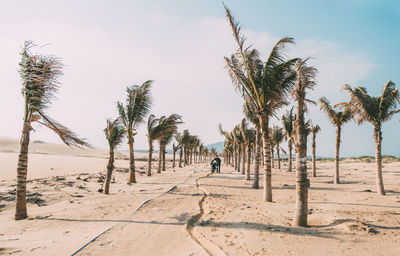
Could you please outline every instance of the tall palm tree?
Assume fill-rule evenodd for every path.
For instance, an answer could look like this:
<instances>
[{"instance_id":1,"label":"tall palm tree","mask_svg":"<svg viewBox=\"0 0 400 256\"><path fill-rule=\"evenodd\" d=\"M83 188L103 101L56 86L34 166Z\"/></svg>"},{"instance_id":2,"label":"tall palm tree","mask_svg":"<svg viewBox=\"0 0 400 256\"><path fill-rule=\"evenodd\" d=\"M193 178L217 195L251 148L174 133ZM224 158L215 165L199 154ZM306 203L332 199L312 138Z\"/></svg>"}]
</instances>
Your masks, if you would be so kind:
<instances>
[{"instance_id":1,"label":"tall palm tree","mask_svg":"<svg viewBox=\"0 0 400 256\"><path fill-rule=\"evenodd\" d=\"M316 177L316 135L321 129L319 125L312 125L310 126L310 130L312 133L312 177Z\"/></svg>"},{"instance_id":2,"label":"tall palm tree","mask_svg":"<svg viewBox=\"0 0 400 256\"><path fill-rule=\"evenodd\" d=\"M127 132L127 136L129 148L130 164L130 173L128 183L136 183L135 169L134 148L134 137L137 133L136 131L139 125L143 123L150 111L152 101L150 93L152 82L154 81L148 80L140 86L136 85L131 86L126 89L127 94L126 103L125 105L120 102L117 103L117 107L121 121L125 128Z\"/></svg>"},{"instance_id":3,"label":"tall palm tree","mask_svg":"<svg viewBox=\"0 0 400 256\"><path fill-rule=\"evenodd\" d=\"M278 160L278 169L281 169L280 149L281 149L280 145L282 142L284 138L284 135L283 128L277 126L273 126L272 131L271 138L272 144L274 144L276 148Z\"/></svg>"},{"instance_id":4,"label":"tall palm tree","mask_svg":"<svg viewBox=\"0 0 400 256\"><path fill-rule=\"evenodd\" d=\"M286 114L282 116L282 121L284 132L284 137L286 141L287 139L288 145L288 171L291 172L292 170L292 157L293 137L295 132L294 123L294 122L296 118L293 112L293 106L290 110L286 112Z\"/></svg>"},{"instance_id":5,"label":"tall palm tree","mask_svg":"<svg viewBox=\"0 0 400 256\"><path fill-rule=\"evenodd\" d=\"M184 166L185 166L189 165L188 156L189 147L191 138L191 136L188 130L186 129L185 129L182 134L182 144L183 148Z\"/></svg>"},{"instance_id":6,"label":"tall palm tree","mask_svg":"<svg viewBox=\"0 0 400 256\"><path fill-rule=\"evenodd\" d=\"M22 94L24 98L24 109L23 126L20 144L20 153L18 158L15 220L25 219L28 217L26 203L26 185L28 166L28 152L30 140L30 132L33 130L32 125L35 123L46 126L57 134L64 143L69 146L90 146L84 140L79 138L75 133L71 131L66 127L51 118L46 114L46 110L55 98L54 94L58 91L60 83L58 79L62 74L62 64L59 59L51 56L46 56L32 53L31 48L35 46L31 41L26 41L21 53L21 60L19 64L20 68L19 71L22 81Z\"/></svg>"},{"instance_id":7,"label":"tall palm tree","mask_svg":"<svg viewBox=\"0 0 400 256\"><path fill-rule=\"evenodd\" d=\"M121 119L117 118L114 120L107 119L107 126L104 130L105 135L109 146L109 160L107 166L107 172L105 184L105 188L104 192L105 194L109 194L109 190L112 174L114 167L114 151L117 146L122 142L123 138L126 134L126 130L124 128L120 123L120 120Z\"/></svg>"},{"instance_id":8,"label":"tall palm tree","mask_svg":"<svg viewBox=\"0 0 400 256\"><path fill-rule=\"evenodd\" d=\"M361 87L357 87L353 88L345 84L344 89L349 93L351 98L347 106L354 116L357 123L360 124L366 121L374 125L374 132L373 136L375 144L376 177L377 194L381 195L385 195L385 192L382 174L382 161L381 157L382 137L382 131L381 131L383 123L391 119L395 113L400 112L397 108L397 105L400 99L399 92L395 85L392 81L389 81L383 86L382 95L374 97L370 96L365 88Z\"/></svg>"},{"instance_id":9,"label":"tall palm tree","mask_svg":"<svg viewBox=\"0 0 400 256\"><path fill-rule=\"evenodd\" d=\"M243 111L246 118L251 122L252 122L255 127L255 142L254 163L254 181L252 185L253 190L254 189L258 189L259 187L259 166L260 162L261 146L262 141L261 140L261 129L259 119L258 119L256 114L255 113L255 108L254 104L249 100L251 99L246 99L243 106Z\"/></svg>"},{"instance_id":10,"label":"tall palm tree","mask_svg":"<svg viewBox=\"0 0 400 256\"><path fill-rule=\"evenodd\" d=\"M283 38L277 42L265 63L260 60L258 51L254 49L252 50L244 46L246 38L241 35L241 30L239 25L230 13L229 9L225 5L226 15L233 32L234 39L238 45L238 52L230 57L232 58L225 58L230 75L233 82L237 89L245 99L249 98L255 108L255 112L260 121L260 125L262 133L264 161L264 201L272 202L271 163L269 128L269 120L272 115L286 103L286 99L294 84L295 78L295 74L292 68L297 59L286 60L283 52L286 45L294 42L292 38Z\"/></svg>"},{"instance_id":11,"label":"tall palm tree","mask_svg":"<svg viewBox=\"0 0 400 256\"><path fill-rule=\"evenodd\" d=\"M335 167L334 180L334 184L338 184L340 183L339 174L339 157L340 145L341 139L340 141L341 135L342 125L347 122L351 120L352 116L350 110L348 109L340 110L336 110L335 106L332 107L329 102L327 98L323 97L319 100L321 104L321 110L325 111L327 114L329 118L331 123L336 127L336 136L335 159Z\"/></svg>"},{"instance_id":12,"label":"tall palm tree","mask_svg":"<svg viewBox=\"0 0 400 256\"><path fill-rule=\"evenodd\" d=\"M293 226L307 226L308 214L308 195L309 179L307 179L307 138L308 132L306 131L304 115L307 110L306 103L314 103L306 98L307 89L312 89L316 84L315 78L317 70L314 67L305 65L307 60L298 60L296 64L296 72L297 76L295 89L291 92L297 103L297 111L295 125L296 131L295 146L297 154L296 155L296 164L297 168L296 173L296 205L295 214L293 222Z\"/></svg>"}]
</instances>

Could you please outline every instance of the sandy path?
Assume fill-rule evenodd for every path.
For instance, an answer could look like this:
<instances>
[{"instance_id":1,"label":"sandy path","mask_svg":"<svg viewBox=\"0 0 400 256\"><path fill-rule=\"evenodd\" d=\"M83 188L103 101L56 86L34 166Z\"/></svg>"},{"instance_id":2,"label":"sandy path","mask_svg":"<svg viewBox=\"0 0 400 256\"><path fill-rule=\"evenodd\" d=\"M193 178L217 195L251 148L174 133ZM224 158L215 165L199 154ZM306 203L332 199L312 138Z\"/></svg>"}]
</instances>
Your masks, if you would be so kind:
<instances>
[{"instance_id":1,"label":"sandy path","mask_svg":"<svg viewBox=\"0 0 400 256\"><path fill-rule=\"evenodd\" d=\"M199 211L198 203L202 196L195 185L196 180L207 175L203 168L203 172L197 172L184 183L179 185L171 192L167 193L143 206L140 210L123 222L122 222L80 251L77 255L194 255L207 255L203 248L196 243L189 235L186 224L193 216L197 216Z\"/></svg>"}]
</instances>

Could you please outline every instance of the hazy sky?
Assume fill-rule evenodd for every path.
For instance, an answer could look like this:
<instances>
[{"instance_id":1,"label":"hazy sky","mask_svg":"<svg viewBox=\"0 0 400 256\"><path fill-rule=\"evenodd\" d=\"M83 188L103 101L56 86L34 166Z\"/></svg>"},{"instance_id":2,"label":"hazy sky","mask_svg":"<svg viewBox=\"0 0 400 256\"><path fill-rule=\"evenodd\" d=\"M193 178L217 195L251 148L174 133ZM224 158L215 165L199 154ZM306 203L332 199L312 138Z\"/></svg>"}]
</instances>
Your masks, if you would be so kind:
<instances>
[{"instance_id":1,"label":"hazy sky","mask_svg":"<svg viewBox=\"0 0 400 256\"><path fill-rule=\"evenodd\" d=\"M0 98L0 136L19 138L22 125L23 101L20 91L21 84L18 72L19 53L25 40L31 40L40 45L48 44L37 51L61 57L65 66L62 86L56 100L48 111L49 115L72 129L97 147L106 147L103 131L106 117L116 117L116 102L125 99L125 87L135 84L140 84L147 80L154 80L152 113L158 116L176 113L183 115L185 123L180 129L189 128L192 133L198 135L206 145L223 140L216 127L220 121L225 129L230 129L243 118L241 106L242 100L235 91L225 68L223 57L232 54L236 49L221 1L210 0L192 1L185 0L151 1L8 1L3 3L0 12L0 84L2 91ZM326 95L333 103L349 99L340 89L344 83L364 86L374 95L379 94L384 83L389 79L400 85L399 59L400 55L400 5L395 1L338 0L334 1L231 1L225 2L240 22L250 43L264 54L263 59L277 40L284 36L294 37L297 43L289 48L288 55L292 57L313 57L311 62L319 70L317 87L308 97L314 100ZM359 126L352 122L343 126L342 137L342 155L374 155L371 124ZM335 136L335 131L317 105L312 110L309 117L323 129L317 136L317 155L333 156ZM383 126L383 154L400 155L399 115ZM55 142L57 138L43 127L37 129L32 138ZM147 148L146 132L143 124L136 138L135 149ZM272 122L281 124L279 119Z\"/></svg>"}]
</instances>

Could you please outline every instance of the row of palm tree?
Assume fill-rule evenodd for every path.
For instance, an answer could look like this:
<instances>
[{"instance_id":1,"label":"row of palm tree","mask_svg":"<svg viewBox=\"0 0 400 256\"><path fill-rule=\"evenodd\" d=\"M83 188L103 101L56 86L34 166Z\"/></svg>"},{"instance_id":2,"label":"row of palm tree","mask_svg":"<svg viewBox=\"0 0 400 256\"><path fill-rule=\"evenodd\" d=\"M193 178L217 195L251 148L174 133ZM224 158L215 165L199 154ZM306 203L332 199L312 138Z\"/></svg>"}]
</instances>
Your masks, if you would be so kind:
<instances>
[{"instance_id":1,"label":"row of palm tree","mask_svg":"<svg viewBox=\"0 0 400 256\"><path fill-rule=\"evenodd\" d=\"M312 162L313 176L316 177L315 147L315 138L321 128L304 119L308 109L307 104L315 104L317 103L307 98L307 91L315 87L317 70L313 67L307 65L308 59L293 58L288 60L284 54L285 45L294 43L293 38L283 38L275 44L266 61L262 61L257 50L245 46L245 38L242 34L238 23L231 14L230 10L225 6L226 15L238 47L237 52L229 57L225 57L226 64L229 74L236 89L244 99L244 114L254 125L257 131L261 131L263 150L264 182L264 200L272 202L271 169L273 162L273 156L271 152L275 146L279 155L279 145L282 139L282 133L288 142L289 156L289 168L291 172L291 155L292 143L295 147L296 157L296 207L293 225L307 226L309 180L307 176L307 136L312 132ZM377 184L377 194L385 194L383 183L381 162L382 124L393 117L398 112L397 105L400 100L399 93L393 82L388 81L383 88L382 96L374 97L370 96L365 88L346 85L342 88L350 94L350 102L342 102L332 107L326 98L320 98L321 109L326 112L332 124L336 126L335 170L334 177L334 183L339 183L339 160L340 138L342 125L353 118L359 125L366 121L372 123L374 127L374 140L376 148ZM225 137L225 148L229 158L229 151L235 160L234 167L239 169L240 157L235 157L241 149L236 145L242 142L235 131L236 126L231 133L220 130ZM276 116L276 111L287 105L290 96L295 100L296 114L294 114L292 109L282 117L283 129L276 127L270 128L269 124L271 117ZM258 172L255 168L255 179L258 179ZM256 152L254 158L258 157Z\"/></svg>"}]
</instances>

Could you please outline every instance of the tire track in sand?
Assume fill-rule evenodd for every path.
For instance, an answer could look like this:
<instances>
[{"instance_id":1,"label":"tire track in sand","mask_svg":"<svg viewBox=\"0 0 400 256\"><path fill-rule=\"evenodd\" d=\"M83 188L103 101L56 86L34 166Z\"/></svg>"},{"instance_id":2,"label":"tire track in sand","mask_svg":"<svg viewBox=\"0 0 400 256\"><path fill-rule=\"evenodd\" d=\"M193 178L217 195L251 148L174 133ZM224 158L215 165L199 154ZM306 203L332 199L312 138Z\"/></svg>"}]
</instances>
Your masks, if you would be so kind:
<instances>
[{"instance_id":1,"label":"tire track in sand","mask_svg":"<svg viewBox=\"0 0 400 256\"><path fill-rule=\"evenodd\" d=\"M209 195L204 189L200 188L199 184L199 180L210 177L212 173L210 173L205 176L197 178L195 182L196 184L196 188L200 190L203 194L202 198L201 199L198 204L201 211L197 214L192 216L188 221L185 227L191 238L199 244L208 254L213 256L216 255L220 255L227 256L227 255L222 249L222 248L208 239L202 234L198 231L196 232L194 229L196 225L201 218L204 214L204 210L203 205L205 200Z\"/></svg>"}]
</instances>

